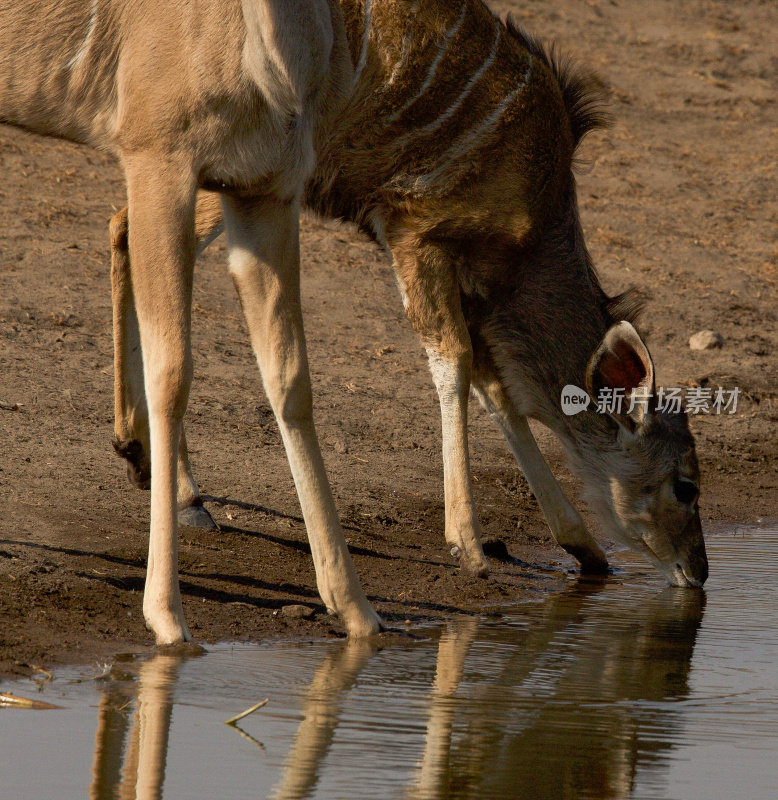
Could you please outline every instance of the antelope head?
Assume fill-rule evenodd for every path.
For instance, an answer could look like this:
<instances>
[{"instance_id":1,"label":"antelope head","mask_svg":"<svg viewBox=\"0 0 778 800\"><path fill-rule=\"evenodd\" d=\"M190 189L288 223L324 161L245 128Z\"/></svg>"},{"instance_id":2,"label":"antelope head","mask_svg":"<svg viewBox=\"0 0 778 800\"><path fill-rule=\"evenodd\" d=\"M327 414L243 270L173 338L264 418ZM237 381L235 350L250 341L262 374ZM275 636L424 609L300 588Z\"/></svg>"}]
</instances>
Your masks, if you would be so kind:
<instances>
[{"instance_id":1,"label":"antelope head","mask_svg":"<svg viewBox=\"0 0 778 800\"><path fill-rule=\"evenodd\" d=\"M657 411L653 361L646 346L633 326L628 321L620 321L610 327L589 361L586 371L587 390L593 399L602 396L601 390L621 390L627 399L623 409L604 413L588 412L604 419L605 427L598 436L600 452L596 459L589 453L583 457L582 474L586 484L586 498L608 534L641 554L661 571L673 585L702 587L708 575L708 566L698 506L700 476L693 439L685 412L673 414ZM594 464L597 475L589 474ZM634 398L644 402L630 402Z\"/></svg>"}]
</instances>

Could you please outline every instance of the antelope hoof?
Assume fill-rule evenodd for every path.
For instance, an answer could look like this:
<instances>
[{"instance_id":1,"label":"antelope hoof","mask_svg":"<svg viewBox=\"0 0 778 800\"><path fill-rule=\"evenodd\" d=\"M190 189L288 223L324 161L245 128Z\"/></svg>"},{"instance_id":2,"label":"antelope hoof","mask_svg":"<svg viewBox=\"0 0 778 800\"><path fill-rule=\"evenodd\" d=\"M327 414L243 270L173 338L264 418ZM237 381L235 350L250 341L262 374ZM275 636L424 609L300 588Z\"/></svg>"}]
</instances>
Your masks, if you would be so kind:
<instances>
[{"instance_id":1,"label":"antelope hoof","mask_svg":"<svg viewBox=\"0 0 778 800\"><path fill-rule=\"evenodd\" d=\"M368 604L366 608L359 608L350 613L344 613L340 615L342 621L350 639L360 639L372 636L386 630L386 625L374 609Z\"/></svg>"},{"instance_id":2,"label":"antelope hoof","mask_svg":"<svg viewBox=\"0 0 778 800\"><path fill-rule=\"evenodd\" d=\"M141 490L149 490L151 483L151 470L149 460L140 441L136 440L123 440L116 436L113 443L114 451L126 461L128 479L132 485Z\"/></svg>"},{"instance_id":3,"label":"antelope hoof","mask_svg":"<svg viewBox=\"0 0 778 800\"><path fill-rule=\"evenodd\" d=\"M458 559L460 568L466 573L475 577L484 578L488 576L489 572L489 566L482 551L472 555L468 554L457 545L453 545L450 550L451 557Z\"/></svg>"},{"instance_id":4,"label":"antelope hoof","mask_svg":"<svg viewBox=\"0 0 778 800\"><path fill-rule=\"evenodd\" d=\"M564 549L579 561L581 574L588 575L604 575L609 573L609 565L606 557L604 553L599 547L595 550L575 547L567 547Z\"/></svg>"},{"instance_id":5,"label":"antelope hoof","mask_svg":"<svg viewBox=\"0 0 778 800\"><path fill-rule=\"evenodd\" d=\"M192 642L193 640L185 623L180 623L172 617L168 620L158 620L153 623L147 620L146 623L147 628L155 635L155 641L157 646L173 645L179 645L185 642Z\"/></svg>"},{"instance_id":6,"label":"antelope hoof","mask_svg":"<svg viewBox=\"0 0 778 800\"><path fill-rule=\"evenodd\" d=\"M329 614L337 616L344 627L350 639L363 639L374 635L386 630L386 625L363 594L361 588L357 586L355 593L348 592L345 597L341 596L340 603L336 602L336 597L325 588L321 595Z\"/></svg>"},{"instance_id":7,"label":"antelope hoof","mask_svg":"<svg viewBox=\"0 0 778 800\"><path fill-rule=\"evenodd\" d=\"M191 635L181 613L177 613L173 611L156 609L152 612L144 610L144 616L147 628L154 634L157 645L174 645L192 641Z\"/></svg>"},{"instance_id":8,"label":"antelope hoof","mask_svg":"<svg viewBox=\"0 0 778 800\"><path fill-rule=\"evenodd\" d=\"M199 503L197 503L178 510L178 523L179 525L208 530L218 530L218 526L198 497Z\"/></svg>"}]
</instances>

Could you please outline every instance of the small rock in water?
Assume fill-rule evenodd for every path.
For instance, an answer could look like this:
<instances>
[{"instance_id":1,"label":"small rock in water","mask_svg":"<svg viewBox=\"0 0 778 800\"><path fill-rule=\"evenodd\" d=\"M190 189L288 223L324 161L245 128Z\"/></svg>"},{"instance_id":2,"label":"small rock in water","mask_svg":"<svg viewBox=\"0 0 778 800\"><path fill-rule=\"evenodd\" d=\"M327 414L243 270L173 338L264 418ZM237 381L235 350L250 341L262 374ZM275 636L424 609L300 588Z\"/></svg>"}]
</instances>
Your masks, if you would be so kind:
<instances>
[{"instance_id":1,"label":"small rock in water","mask_svg":"<svg viewBox=\"0 0 778 800\"><path fill-rule=\"evenodd\" d=\"M288 618L297 619L307 619L312 617L315 613L315 609L301 604L284 605L281 609L281 615Z\"/></svg>"},{"instance_id":2,"label":"small rock in water","mask_svg":"<svg viewBox=\"0 0 778 800\"><path fill-rule=\"evenodd\" d=\"M718 333L711 330L703 330L691 336L689 340L689 347L693 350L705 350L719 348L723 346L724 341L722 336Z\"/></svg>"}]
</instances>

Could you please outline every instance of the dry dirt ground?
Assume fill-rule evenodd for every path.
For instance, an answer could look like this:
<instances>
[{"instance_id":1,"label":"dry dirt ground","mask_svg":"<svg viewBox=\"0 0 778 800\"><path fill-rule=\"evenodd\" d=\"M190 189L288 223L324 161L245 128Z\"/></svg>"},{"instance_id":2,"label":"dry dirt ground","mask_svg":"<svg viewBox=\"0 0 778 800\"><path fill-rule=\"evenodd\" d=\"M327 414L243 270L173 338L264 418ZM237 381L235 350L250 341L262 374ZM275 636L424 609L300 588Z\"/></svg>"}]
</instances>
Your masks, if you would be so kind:
<instances>
[{"instance_id":1,"label":"dry dirt ground","mask_svg":"<svg viewBox=\"0 0 778 800\"><path fill-rule=\"evenodd\" d=\"M776 34L778 7L772 2L531 0L494 5L598 71L609 88L614 126L587 139L579 170L580 200L587 239L606 286L612 293L634 283L653 295L644 319L661 384L739 387L742 394L736 415L693 418L703 476L702 514L705 527L778 516L776 471L778 259L778 138ZM117 165L105 155L0 126L0 511L0 672L21 673L65 660L88 661L118 650L151 645L141 614L149 495L131 488L112 450L112 374L107 219L125 200ZM471 434L475 487L486 539L503 541L517 562L494 561L490 580L461 576L443 541L442 473L437 403L420 346L404 319L387 258L348 227L306 218L302 234L304 303L315 391L317 423L337 502L361 579L378 610L394 623L485 610L557 589L573 562L552 544L540 512L498 432L473 404ZM293 485L225 267L225 248L217 242L197 266L194 314L195 377L187 419L194 468L220 532L180 531L184 612L198 641L332 635L339 627L322 612ZM691 352L688 336L705 327L718 331L726 342L720 351ZM290 603L305 603L318 611L312 620L290 620L276 611ZM553 442L545 435L541 441L568 491L575 491Z\"/></svg>"}]
</instances>

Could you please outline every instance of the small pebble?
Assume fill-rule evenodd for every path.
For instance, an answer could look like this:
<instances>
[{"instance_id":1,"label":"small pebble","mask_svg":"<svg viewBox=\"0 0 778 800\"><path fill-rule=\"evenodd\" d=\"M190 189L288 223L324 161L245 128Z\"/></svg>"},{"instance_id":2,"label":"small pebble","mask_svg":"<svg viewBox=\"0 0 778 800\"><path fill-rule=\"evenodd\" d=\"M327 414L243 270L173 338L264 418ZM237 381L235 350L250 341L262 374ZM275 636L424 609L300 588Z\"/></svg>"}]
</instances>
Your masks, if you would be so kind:
<instances>
[{"instance_id":1,"label":"small pebble","mask_svg":"<svg viewBox=\"0 0 778 800\"><path fill-rule=\"evenodd\" d=\"M312 617L315 613L315 609L301 604L284 605L281 609L281 615L288 618L297 619L307 619Z\"/></svg>"},{"instance_id":2,"label":"small pebble","mask_svg":"<svg viewBox=\"0 0 778 800\"><path fill-rule=\"evenodd\" d=\"M698 332L690 337L689 342L689 347L693 350L707 350L723 347L724 339L720 334L711 330L704 330Z\"/></svg>"}]
</instances>

